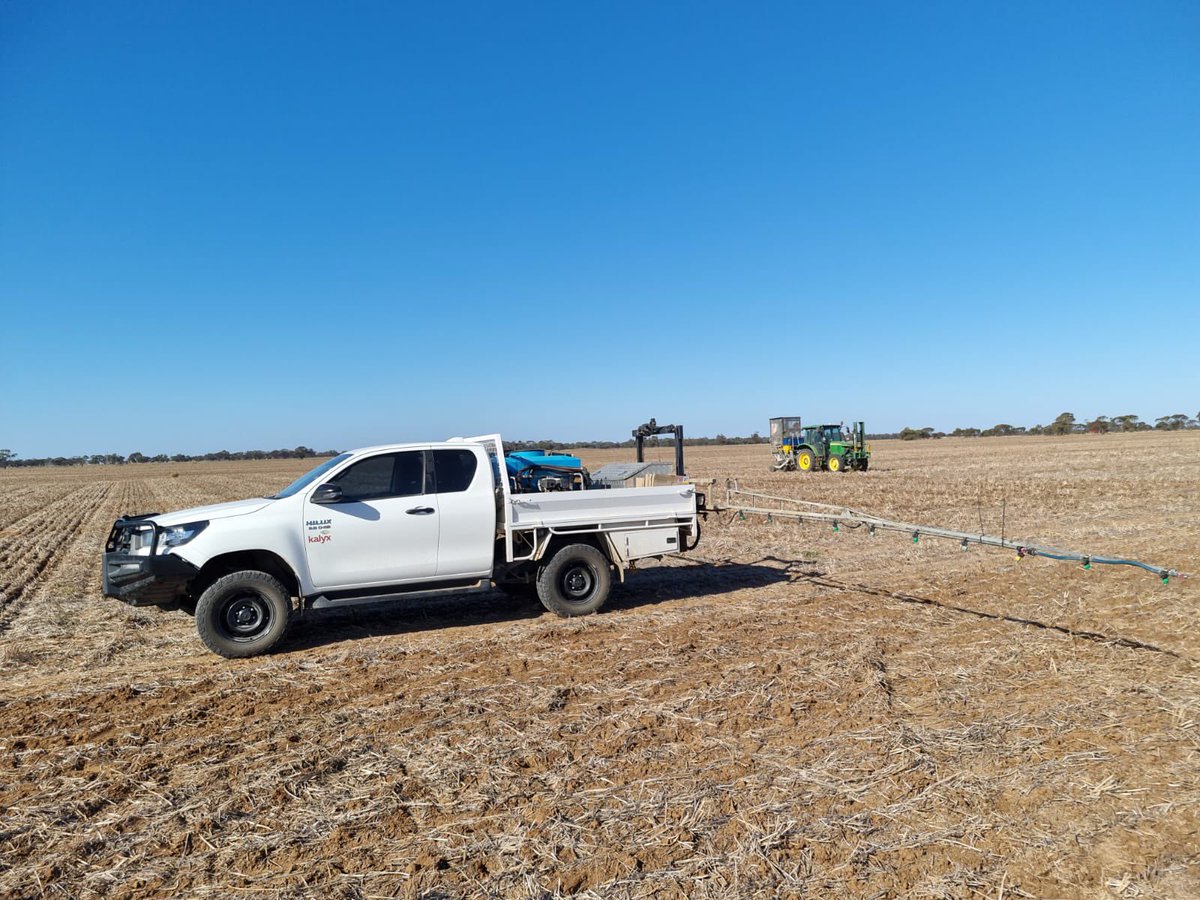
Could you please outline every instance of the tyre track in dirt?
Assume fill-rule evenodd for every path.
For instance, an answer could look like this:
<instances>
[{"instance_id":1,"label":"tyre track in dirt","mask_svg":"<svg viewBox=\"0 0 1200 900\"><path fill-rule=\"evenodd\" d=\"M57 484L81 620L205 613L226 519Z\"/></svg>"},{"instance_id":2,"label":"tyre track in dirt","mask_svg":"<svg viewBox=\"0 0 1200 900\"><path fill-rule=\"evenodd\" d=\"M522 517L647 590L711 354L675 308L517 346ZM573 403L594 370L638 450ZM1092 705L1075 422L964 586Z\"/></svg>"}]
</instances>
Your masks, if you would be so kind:
<instances>
[{"instance_id":1,"label":"tyre track in dirt","mask_svg":"<svg viewBox=\"0 0 1200 900\"><path fill-rule=\"evenodd\" d=\"M0 545L0 635L5 632L42 585L53 576L54 572L72 557L72 550L80 538L102 527L109 510L109 501L117 490L117 482L108 481L90 484L20 519L22 536L10 535Z\"/></svg>"}]
</instances>

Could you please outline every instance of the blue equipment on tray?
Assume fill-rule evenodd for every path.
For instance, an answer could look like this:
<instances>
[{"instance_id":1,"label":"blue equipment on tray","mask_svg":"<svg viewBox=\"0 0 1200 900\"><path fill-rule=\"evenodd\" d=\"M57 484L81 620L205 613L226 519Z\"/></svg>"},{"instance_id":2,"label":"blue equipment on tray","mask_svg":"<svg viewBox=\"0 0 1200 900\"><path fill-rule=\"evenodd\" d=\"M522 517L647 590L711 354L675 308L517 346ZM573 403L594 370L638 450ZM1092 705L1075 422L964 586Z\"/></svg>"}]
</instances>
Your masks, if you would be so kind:
<instances>
[{"instance_id":1,"label":"blue equipment on tray","mask_svg":"<svg viewBox=\"0 0 1200 900\"><path fill-rule=\"evenodd\" d=\"M549 453L543 450L510 451L504 458L508 475L515 485L517 491L522 493L586 489L589 485L587 476L580 459L574 456Z\"/></svg>"}]
</instances>

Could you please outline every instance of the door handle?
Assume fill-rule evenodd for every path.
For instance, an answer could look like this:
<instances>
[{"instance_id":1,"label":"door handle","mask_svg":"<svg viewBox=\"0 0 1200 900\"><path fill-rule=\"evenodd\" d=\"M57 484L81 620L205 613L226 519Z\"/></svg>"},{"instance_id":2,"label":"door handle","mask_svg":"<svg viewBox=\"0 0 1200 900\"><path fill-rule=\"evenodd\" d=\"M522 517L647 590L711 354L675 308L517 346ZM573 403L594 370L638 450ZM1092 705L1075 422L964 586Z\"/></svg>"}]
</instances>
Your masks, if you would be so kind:
<instances>
[{"instance_id":1,"label":"door handle","mask_svg":"<svg viewBox=\"0 0 1200 900\"><path fill-rule=\"evenodd\" d=\"M407 514L412 515L427 515L432 514L436 511L431 507L416 507L406 510Z\"/></svg>"}]
</instances>

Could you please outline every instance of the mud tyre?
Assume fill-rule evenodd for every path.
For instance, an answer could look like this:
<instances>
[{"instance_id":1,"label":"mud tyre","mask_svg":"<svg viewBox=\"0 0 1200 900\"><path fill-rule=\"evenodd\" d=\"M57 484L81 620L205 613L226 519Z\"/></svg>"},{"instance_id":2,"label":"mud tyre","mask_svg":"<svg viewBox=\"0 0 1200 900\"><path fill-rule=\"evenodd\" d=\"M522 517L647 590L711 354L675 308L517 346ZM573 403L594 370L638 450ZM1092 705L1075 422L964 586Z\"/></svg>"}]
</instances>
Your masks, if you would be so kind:
<instances>
[{"instance_id":1,"label":"mud tyre","mask_svg":"<svg viewBox=\"0 0 1200 900\"><path fill-rule=\"evenodd\" d=\"M834 455L827 460L827 469L831 472L843 472L845 469L845 463L842 456Z\"/></svg>"},{"instance_id":2,"label":"mud tyre","mask_svg":"<svg viewBox=\"0 0 1200 900\"><path fill-rule=\"evenodd\" d=\"M596 547L586 544L573 544L561 548L541 570L537 580L537 596L548 611L563 617L574 617L593 613L601 608L607 599L611 586L611 572L607 558Z\"/></svg>"},{"instance_id":3,"label":"mud tyre","mask_svg":"<svg viewBox=\"0 0 1200 900\"><path fill-rule=\"evenodd\" d=\"M200 638L208 649L224 658L246 658L266 653L276 646L284 636L288 628L292 607L290 595L282 583L266 572L246 570L233 573L218 579L202 593L196 605L196 625Z\"/></svg>"}]
</instances>

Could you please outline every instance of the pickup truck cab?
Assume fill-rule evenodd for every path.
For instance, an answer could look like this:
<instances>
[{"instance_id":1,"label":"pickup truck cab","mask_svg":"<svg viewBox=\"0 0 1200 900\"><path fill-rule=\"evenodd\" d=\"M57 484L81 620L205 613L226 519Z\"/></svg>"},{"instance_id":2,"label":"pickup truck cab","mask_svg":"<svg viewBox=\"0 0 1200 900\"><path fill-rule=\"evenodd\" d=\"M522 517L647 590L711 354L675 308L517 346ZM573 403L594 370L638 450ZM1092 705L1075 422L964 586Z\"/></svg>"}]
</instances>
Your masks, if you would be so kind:
<instances>
[{"instance_id":1,"label":"pickup truck cab","mask_svg":"<svg viewBox=\"0 0 1200 900\"><path fill-rule=\"evenodd\" d=\"M294 615L301 611L498 587L513 593L535 594L549 610L565 617L595 612L606 601L614 571L621 580L637 560L690 550L698 540L703 498L688 481L656 487L520 492L506 474L503 445L499 434L439 442L389 445L350 451L326 461L274 495L160 514L129 515L115 521L102 559L104 594L136 606L153 605L194 611L199 635L209 649L225 657L255 656L277 646Z\"/></svg>"}]
</instances>

